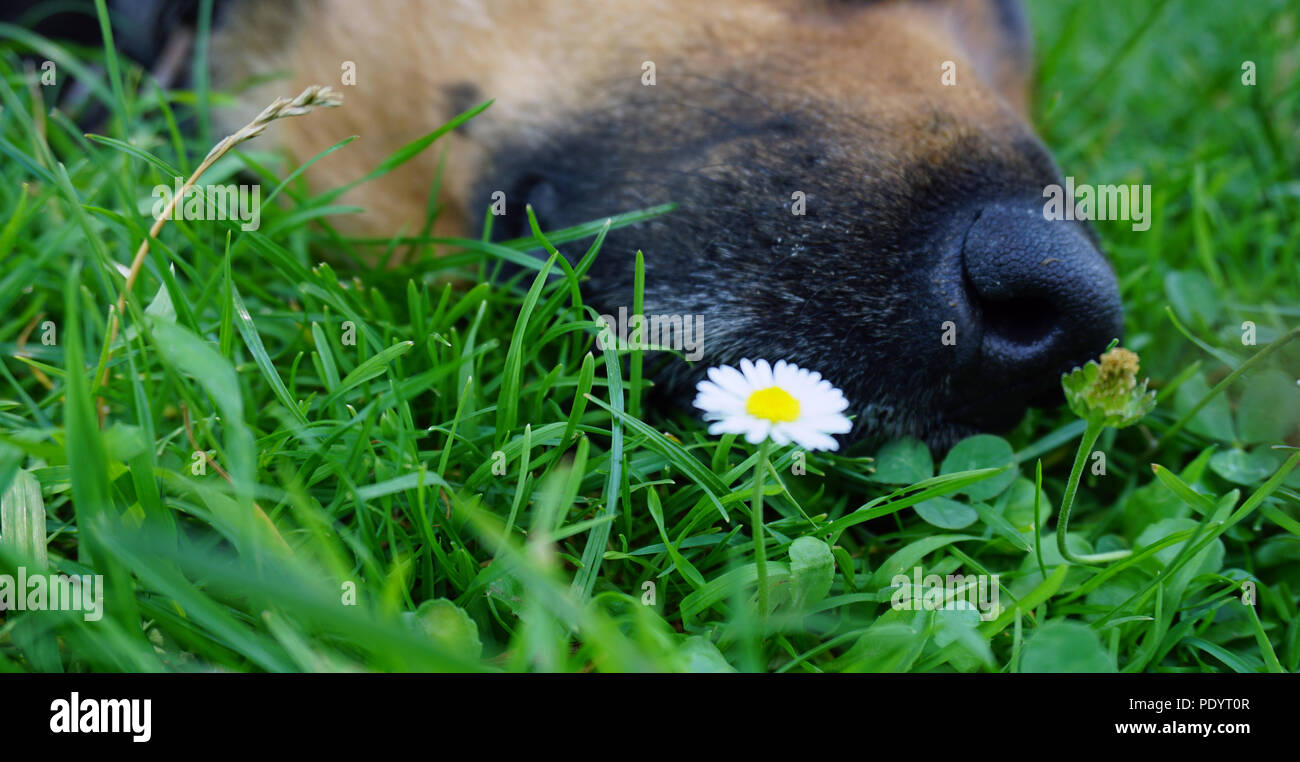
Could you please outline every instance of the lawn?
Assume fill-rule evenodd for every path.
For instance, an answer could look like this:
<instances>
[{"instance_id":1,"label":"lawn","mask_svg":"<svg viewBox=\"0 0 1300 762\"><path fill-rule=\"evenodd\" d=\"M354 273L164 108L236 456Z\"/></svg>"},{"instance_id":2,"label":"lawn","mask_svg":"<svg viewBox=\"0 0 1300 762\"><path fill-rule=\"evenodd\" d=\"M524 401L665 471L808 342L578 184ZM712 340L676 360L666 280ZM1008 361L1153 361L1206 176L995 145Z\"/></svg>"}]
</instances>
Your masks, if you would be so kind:
<instances>
[{"instance_id":1,"label":"lawn","mask_svg":"<svg viewBox=\"0 0 1300 762\"><path fill-rule=\"evenodd\" d=\"M258 182L263 206L256 231L232 221L168 220L129 275L153 222L154 188L189 176L213 147L204 138L206 90L162 89L110 46L86 48L49 43L14 25L0 28L0 575L102 575L102 618L71 610L0 612L0 671L955 671L1296 672L1300 662L1300 340L1300 102L1300 7L1283 0L1236 6L1182 0L1129 3L1039 0L1029 6L1037 46L1034 121L1064 172L1081 182L1151 185L1151 228L1099 221L1095 227L1118 272L1126 311L1124 346L1138 354L1156 406L1131 425L1094 427L1068 407L1031 411L1013 431L974 437L941 454L908 440L808 453L708 435L697 416L648 407L640 352L597 349L595 316L576 288L584 267L545 257L548 246L582 240L598 258L604 221L509 242L347 238L333 228L338 193L310 191L287 160L251 139L220 156L202 183ZM926 576L964 575L979 605L899 606L899 574L923 598ZM88 135L78 113L50 109L78 81L104 116ZM447 124L375 169L383 174L418 150L437 151ZM1078 478L1062 555L1056 535L1073 470ZM665 210L629 210L610 224L628 225ZM763 507L760 545L752 517L757 485ZM43 61L53 61L56 84L42 85ZM403 262L389 269L362 266L377 257Z\"/></svg>"}]
</instances>

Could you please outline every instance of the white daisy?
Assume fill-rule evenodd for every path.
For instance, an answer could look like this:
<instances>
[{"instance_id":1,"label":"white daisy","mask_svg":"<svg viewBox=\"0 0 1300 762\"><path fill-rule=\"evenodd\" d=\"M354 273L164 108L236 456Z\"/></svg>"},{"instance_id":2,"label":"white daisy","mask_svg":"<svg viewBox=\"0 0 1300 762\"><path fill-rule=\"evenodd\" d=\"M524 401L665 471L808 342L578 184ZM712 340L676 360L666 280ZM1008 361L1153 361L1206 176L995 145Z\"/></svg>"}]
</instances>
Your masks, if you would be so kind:
<instances>
[{"instance_id":1,"label":"white daisy","mask_svg":"<svg viewBox=\"0 0 1300 762\"><path fill-rule=\"evenodd\" d=\"M838 444L830 434L848 433L852 425L843 412L849 405L842 392L818 373L803 369L782 360L772 366L765 360L741 359L739 370L730 366L713 367L707 371L709 379L699 382L694 405L704 411L704 419L714 422L709 426L709 434L744 434L748 442L756 445L768 437L779 446L794 442L808 450L837 450Z\"/></svg>"}]
</instances>

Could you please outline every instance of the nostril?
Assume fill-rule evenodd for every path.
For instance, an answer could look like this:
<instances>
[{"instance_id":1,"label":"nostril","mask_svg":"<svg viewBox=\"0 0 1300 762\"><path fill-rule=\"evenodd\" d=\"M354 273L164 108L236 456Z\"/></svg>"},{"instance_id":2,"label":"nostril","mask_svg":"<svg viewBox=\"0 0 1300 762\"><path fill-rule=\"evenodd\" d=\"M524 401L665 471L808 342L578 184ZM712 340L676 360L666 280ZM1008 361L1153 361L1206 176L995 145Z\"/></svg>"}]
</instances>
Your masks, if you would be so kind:
<instances>
[{"instance_id":1,"label":"nostril","mask_svg":"<svg viewBox=\"0 0 1300 762\"><path fill-rule=\"evenodd\" d=\"M964 236L961 255L969 302L983 330L977 370L994 389L1036 379L1049 386L1055 382L1054 374L1094 357L1123 329L1116 278L1107 261L1079 224L1045 220L1039 203L1009 202L984 207Z\"/></svg>"},{"instance_id":2,"label":"nostril","mask_svg":"<svg viewBox=\"0 0 1300 762\"><path fill-rule=\"evenodd\" d=\"M982 304L986 338L1002 341L1020 347L1029 348L1041 346L1050 341L1059 329L1059 313L1056 307L1044 299L1030 297L998 301L987 301Z\"/></svg>"}]
</instances>

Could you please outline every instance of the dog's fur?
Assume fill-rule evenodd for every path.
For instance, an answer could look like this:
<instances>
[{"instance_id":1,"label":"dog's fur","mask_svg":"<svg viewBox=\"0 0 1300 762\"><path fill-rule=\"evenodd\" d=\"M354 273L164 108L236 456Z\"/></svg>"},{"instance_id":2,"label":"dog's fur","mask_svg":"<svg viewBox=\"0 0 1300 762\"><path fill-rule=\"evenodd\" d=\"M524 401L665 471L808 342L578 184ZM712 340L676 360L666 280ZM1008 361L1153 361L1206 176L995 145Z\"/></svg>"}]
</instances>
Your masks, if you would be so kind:
<instances>
[{"instance_id":1,"label":"dog's fur","mask_svg":"<svg viewBox=\"0 0 1300 762\"><path fill-rule=\"evenodd\" d=\"M631 304L632 256L642 248L647 262L645 313L704 315L704 363L673 363L657 377L661 390L685 400L704 367L745 358L785 359L820 371L847 392L861 432L916 435L941 443L978 428L1012 424L1033 392L1055 384L1055 373L983 381L972 370L979 341L942 345L939 326L965 303L963 277L946 275L981 209L1009 198L1030 198L1059 175L1025 120L1029 46L1024 15L1012 0L659 0L449 0L445 2L325 0L293 3L244 3L228 16L214 49L218 83L227 88L272 71L290 75L244 92L245 112L226 115L236 125L270 100L313 83L333 84L345 94L344 108L278 124L270 133L301 161L354 133L362 138L313 166L307 176L321 190L357 179L401 146L487 97L493 106L397 171L355 189L345 200L368 209L345 224L356 232L387 234L419 230L440 156L446 157L437 235L470 235L481 223L493 191L505 191L508 215L494 227L501 238L527 234L525 202L553 229L672 201L677 212L611 234L586 285L590 300L605 313ZM355 63L356 86L338 86L344 61ZM806 195L806 215L791 214L793 193ZM655 64L655 86L643 85L643 62ZM946 61L955 66L956 86L940 81Z\"/></svg>"}]
</instances>

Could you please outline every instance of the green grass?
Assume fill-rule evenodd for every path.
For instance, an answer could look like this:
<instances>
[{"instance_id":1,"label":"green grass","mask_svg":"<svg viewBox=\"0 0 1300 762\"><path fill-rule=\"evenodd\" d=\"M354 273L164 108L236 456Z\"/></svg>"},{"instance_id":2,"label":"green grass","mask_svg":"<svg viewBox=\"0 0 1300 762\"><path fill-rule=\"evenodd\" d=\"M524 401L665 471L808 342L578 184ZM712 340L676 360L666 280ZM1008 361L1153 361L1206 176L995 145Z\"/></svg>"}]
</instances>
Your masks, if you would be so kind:
<instances>
[{"instance_id":1,"label":"green grass","mask_svg":"<svg viewBox=\"0 0 1300 762\"><path fill-rule=\"evenodd\" d=\"M115 346L107 346L109 307L118 299L125 267L148 230L151 188L193 168L211 147L176 126L195 93L160 90L113 52L54 47L12 27L0 27L0 514L0 574L20 566L105 575L105 618L88 623L77 613L9 612L0 619L0 670L462 670L1045 671L1278 672L1300 668L1300 472L1292 471L1300 412L1300 342L1288 343L1236 375L1233 371L1300 323L1300 61L1293 48L1300 12L1283 0L1218 9L1201 2L1032 4L1040 61L1036 121L1064 171L1087 183L1151 183L1154 205L1149 232L1106 221L1096 226L1122 280L1128 346L1140 353L1159 405L1136 426L1101 433L1105 476L1089 454L1070 520L1069 549L1112 559L1096 565L1064 564L1052 533L1084 423L1064 409L1031 412L1012 433L968 440L938 462L916 441L808 456L799 475L790 448L774 449L764 488L769 612L755 609L756 562L748 518L758 451L733 437L710 438L695 419L646 412L635 354L595 350L593 316L576 287L584 267L532 259L538 239L499 244L419 238L352 241L330 227L334 193L313 194L294 176L251 233L225 222L169 221L152 247ZM894 611L890 579L917 566L926 574L999 574L1001 614L987 622L968 611ZM110 115L104 139L89 138L47 103L79 71ZM259 178L265 196L295 170L253 141L219 162L203 182L226 182L239 170ZM17 55L32 50L57 62L61 85L32 88ZM577 230L544 232L551 242L584 238L599 257L601 220ZM505 259L532 264L507 287L484 285ZM407 254L408 264L388 270L338 264ZM1256 62L1258 85L1241 85L1242 61ZM1243 321L1255 324L1257 345L1242 345ZM666 210L629 211L620 225ZM1243 605L1243 582L1253 582L1255 605ZM108 384L96 389L97 368L107 362Z\"/></svg>"}]
</instances>

